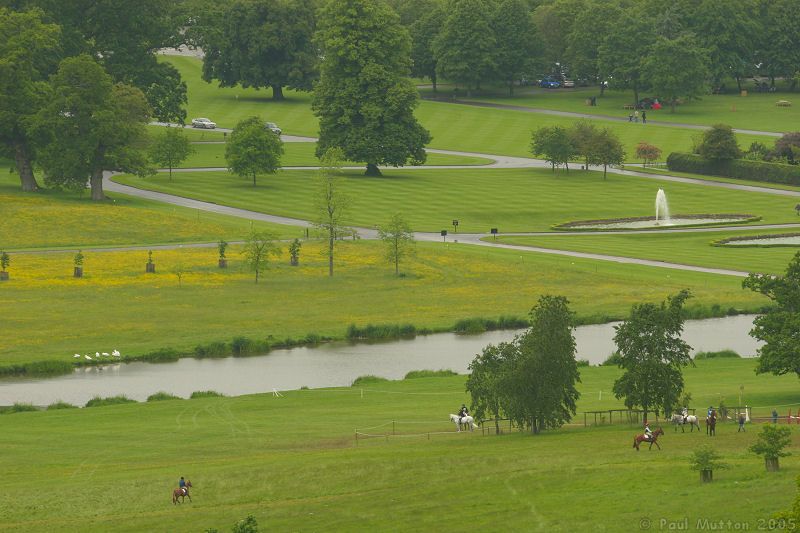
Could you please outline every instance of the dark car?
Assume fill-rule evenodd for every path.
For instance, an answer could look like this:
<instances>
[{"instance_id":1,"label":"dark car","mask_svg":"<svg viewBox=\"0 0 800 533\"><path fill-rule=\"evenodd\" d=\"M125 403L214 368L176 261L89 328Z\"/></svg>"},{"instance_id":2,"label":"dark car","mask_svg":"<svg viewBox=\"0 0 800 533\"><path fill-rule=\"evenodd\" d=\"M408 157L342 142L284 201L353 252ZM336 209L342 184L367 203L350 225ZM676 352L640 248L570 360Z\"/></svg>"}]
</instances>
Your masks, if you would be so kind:
<instances>
[{"instance_id":1,"label":"dark car","mask_svg":"<svg viewBox=\"0 0 800 533\"><path fill-rule=\"evenodd\" d=\"M539 81L539 86L543 88L557 88L561 87L561 83L559 80L549 77L547 77Z\"/></svg>"}]
</instances>

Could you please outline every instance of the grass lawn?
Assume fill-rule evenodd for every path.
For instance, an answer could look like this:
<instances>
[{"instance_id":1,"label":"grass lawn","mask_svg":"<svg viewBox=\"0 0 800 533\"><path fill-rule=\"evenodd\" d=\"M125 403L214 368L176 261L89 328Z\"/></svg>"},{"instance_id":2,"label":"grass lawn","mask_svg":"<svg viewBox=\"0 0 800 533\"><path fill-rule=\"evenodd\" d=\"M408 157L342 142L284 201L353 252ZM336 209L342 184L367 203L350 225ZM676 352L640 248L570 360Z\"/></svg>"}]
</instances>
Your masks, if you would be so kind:
<instances>
[{"instance_id":1,"label":"grass lawn","mask_svg":"<svg viewBox=\"0 0 800 533\"><path fill-rule=\"evenodd\" d=\"M433 148L518 156L530 156L531 131L539 127L559 124L568 126L574 123L575 119L514 111L479 108L450 103L422 101L415 113L421 124L431 132L433 139L429 146ZM164 59L177 67L188 86L188 119L199 116L209 117L221 127L233 127L241 119L255 115L277 123L286 134L318 136L318 121L311 111L311 94L285 90L286 101L276 102L271 101L271 90L262 90L235 88L218 88L216 83L208 84L200 79L201 61L195 58L173 56ZM660 147L665 155L673 151L686 151L692 146L692 138L698 131L673 127L645 127L641 124L622 124L610 121L598 120L597 125L611 128L620 138L631 162L636 144L645 141ZM756 140L765 141L763 136L738 135L739 143L745 146Z\"/></svg>"},{"instance_id":2,"label":"grass lawn","mask_svg":"<svg viewBox=\"0 0 800 533\"><path fill-rule=\"evenodd\" d=\"M21 193L17 175L0 172L0 210L3 222L0 226L0 249L8 250L59 247L67 248L124 245L138 245L244 239L252 226L248 220L188 209L111 193L111 201L97 203L90 200L88 194L67 193L45 190L32 194ZM272 231L283 237L299 237L302 229L255 221L255 227Z\"/></svg>"},{"instance_id":3,"label":"grass lawn","mask_svg":"<svg viewBox=\"0 0 800 533\"><path fill-rule=\"evenodd\" d=\"M238 246L229 248L230 269L218 270L216 249L158 250L152 255L158 274L145 274L146 251L85 253L84 279L72 278L72 253L12 254L11 280L2 284L4 305L13 310L4 320L5 335L0 336L0 366L42 360L72 360L72 353L96 352L98 346L114 346L133 356L169 346L190 354L196 345L229 340L241 334L255 340L305 337L309 333L342 338L349 324L412 324L419 328L450 331L457 320L474 317L525 316L541 294L565 295L580 318L597 322L626 316L633 302L656 301L687 286L693 291L692 307L710 308L713 304L755 311L767 302L764 297L742 289L737 278L532 254L465 245L418 243L415 257L400 266L407 276L398 278L384 258L385 248L373 241L343 241L336 257L336 275L329 279L322 244L310 240L301 248L300 267L290 267L286 249L255 286L252 274L244 270ZM184 272L180 287L175 271L179 264Z\"/></svg>"},{"instance_id":4,"label":"grass lawn","mask_svg":"<svg viewBox=\"0 0 800 533\"><path fill-rule=\"evenodd\" d=\"M645 232L638 234L614 235L573 235L538 237L518 236L499 237L496 241L505 243L631 257L677 263L763 273L783 274L791 258L799 251L800 247L757 247L711 246L712 241L717 241L727 237L786 233L792 230L750 231L675 234L671 233Z\"/></svg>"},{"instance_id":5,"label":"grass lawn","mask_svg":"<svg viewBox=\"0 0 800 533\"><path fill-rule=\"evenodd\" d=\"M746 97L731 94L707 95L698 100L694 100L678 106L675 113L671 112L668 106L659 110L647 110L648 120L705 125L720 123L728 124L735 128L774 132L796 131L800 115L800 93L793 92L771 93L756 93L749 91ZM471 100L514 105L615 117L627 118L630 112L622 107L633 102L633 91L607 91L603 97L599 97L599 88L587 87L568 90L523 89L516 96L498 95L471 97ZM585 100L596 95L598 105L594 107L585 105ZM787 100L795 104L790 107L780 107L775 105L778 100ZM643 92L640 97L651 96Z\"/></svg>"},{"instance_id":6,"label":"grass lawn","mask_svg":"<svg viewBox=\"0 0 800 533\"><path fill-rule=\"evenodd\" d=\"M196 143L192 145L195 150L179 168L219 167L228 167L225 158L225 144ZM307 143L285 142L284 147L284 154L281 159L281 165L286 167L293 166L319 166L319 161L315 156L316 143ZM493 161L483 158L459 156L446 154L429 153L425 165L485 165Z\"/></svg>"},{"instance_id":7,"label":"grass lawn","mask_svg":"<svg viewBox=\"0 0 800 533\"><path fill-rule=\"evenodd\" d=\"M346 173L345 187L352 199L351 212L346 219L349 224L371 227L388 219L387 213L401 212L416 231L436 231L449 228L451 219L460 219L460 232L486 232L492 227L498 227L501 232L524 231L547 231L552 225L577 220L654 215L655 196L659 188L665 188L672 213L749 213L763 217L763 223L797 222L796 199L767 194L731 190L609 174L605 181L601 173L578 171L552 173L546 169L486 169L432 170L387 170L381 178L366 177L355 171ZM313 219L313 171L283 171L275 176L263 177L254 188L250 182L225 173L205 172L178 174L171 183L164 174L151 178L121 177L119 181L137 186L264 212L305 219Z\"/></svg>"},{"instance_id":8,"label":"grass lawn","mask_svg":"<svg viewBox=\"0 0 800 533\"><path fill-rule=\"evenodd\" d=\"M747 523L752 531L776 512L788 508L797 490L795 479L800 471L794 425L792 455L782 459L780 472L766 473L762 459L746 451L756 438L758 425L748 425L746 433L737 433L735 423L719 424L716 437L665 430L660 451L632 450L632 438L641 428L628 426L570 427L533 436L517 433L495 436L454 432L446 416L465 400L463 376L379 383L367 388L289 391L281 398L265 395L173 401L7 415L2 417L0 468L3 472L2 531L202 531L212 527L227 532L235 522L253 513L262 531L493 530L501 523L503 531L636 531L644 517L652 520L654 530L661 521L731 520ZM730 405L744 382L747 403L762 406L761 414L785 403L797 403L796 377L754 376L752 360L702 362L684 373L700 411L724 393ZM598 402L598 390L610 391L616 368L581 368L583 394L575 422L582 422L581 410L618 407L608 393ZM689 469L688 455L700 445L711 445L732 468L715 471L713 484L701 484L698 473ZM193 481L193 502L172 506L171 493L181 475ZM405 437L367 439L354 446L354 427L375 435L391 431L391 420ZM48 480L47 501L41 500L42 480Z\"/></svg>"}]
</instances>

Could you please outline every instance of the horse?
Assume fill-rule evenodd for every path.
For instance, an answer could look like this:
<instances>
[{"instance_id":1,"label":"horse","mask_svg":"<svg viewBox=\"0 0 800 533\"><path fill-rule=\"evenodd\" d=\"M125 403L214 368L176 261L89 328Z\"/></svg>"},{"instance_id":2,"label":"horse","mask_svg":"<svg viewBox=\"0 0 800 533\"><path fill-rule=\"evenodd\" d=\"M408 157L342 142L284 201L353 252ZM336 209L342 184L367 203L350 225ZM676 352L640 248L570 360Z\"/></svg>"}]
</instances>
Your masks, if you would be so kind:
<instances>
[{"instance_id":1,"label":"horse","mask_svg":"<svg viewBox=\"0 0 800 533\"><path fill-rule=\"evenodd\" d=\"M684 425L688 423L691 427L691 431L692 433L696 425L699 433L700 428L698 420L695 415L688 415L684 421L683 415L679 414L674 414L672 417L672 422L675 426L675 431L677 431L678 424L680 425L683 433L685 430Z\"/></svg>"},{"instance_id":2,"label":"horse","mask_svg":"<svg viewBox=\"0 0 800 533\"><path fill-rule=\"evenodd\" d=\"M184 488L177 488L173 490L172 498L173 504L178 504L178 498L181 498L181 503L185 502L184 501L185 497L189 497L190 503L192 500L188 489L192 487L191 481L187 480Z\"/></svg>"},{"instance_id":3,"label":"horse","mask_svg":"<svg viewBox=\"0 0 800 533\"><path fill-rule=\"evenodd\" d=\"M664 434L663 428L659 427L652 433L651 439L643 434L637 435L634 437L633 446L638 452L640 443L644 442L648 442L650 444L649 449L652 449L652 445L655 444L660 451L660 446L657 442L658 436Z\"/></svg>"},{"instance_id":4,"label":"horse","mask_svg":"<svg viewBox=\"0 0 800 533\"><path fill-rule=\"evenodd\" d=\"M715 430L717 418L716 411L712 411L711 415L706 418L706 423L707 435L711 436L715 436Z\"/></svg>"},{"instance_id":5,"label":"horse","mask_svg":"<svg viewBox=\"0 0 800 533\"><path fill-rule=\"evenodd\" d=\"M473 417L468 415L460 418L457 414L450 414L450 419L456 426L458 432L462 431L461 430L460 424L464 424L472 431L479 426L475 422Z\"/></svg>"}]
</instances>

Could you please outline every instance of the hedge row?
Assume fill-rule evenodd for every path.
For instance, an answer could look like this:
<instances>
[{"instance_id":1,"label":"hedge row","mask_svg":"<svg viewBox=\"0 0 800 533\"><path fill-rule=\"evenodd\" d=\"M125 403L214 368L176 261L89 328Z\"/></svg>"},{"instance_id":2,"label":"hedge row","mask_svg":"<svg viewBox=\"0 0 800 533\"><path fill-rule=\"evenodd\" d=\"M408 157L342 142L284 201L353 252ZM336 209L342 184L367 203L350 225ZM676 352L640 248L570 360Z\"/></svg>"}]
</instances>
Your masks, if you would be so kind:
<instances>
[{"instance_id":1,"label":"hedge row","mask_svg":"<svg viewBox=\"0 0 800 533\"><path fill-rule=\"evenodd\" d=\"M711 175L790 185L800 186L800 165L793 165L738 159L717 161L705 159L699 155L673 152L667 157L667 166L669 170L707 175Z\"/></svg>"}]
</instances>

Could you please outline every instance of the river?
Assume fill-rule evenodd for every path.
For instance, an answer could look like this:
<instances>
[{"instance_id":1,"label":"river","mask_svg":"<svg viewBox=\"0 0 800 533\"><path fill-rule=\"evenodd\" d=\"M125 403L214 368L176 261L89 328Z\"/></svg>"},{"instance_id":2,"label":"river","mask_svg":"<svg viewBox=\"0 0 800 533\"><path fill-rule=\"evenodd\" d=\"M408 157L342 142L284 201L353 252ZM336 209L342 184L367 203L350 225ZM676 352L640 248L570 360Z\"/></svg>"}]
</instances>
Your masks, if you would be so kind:
<instances>
[{"instance_id":1,"label":"river","mask_svg":"<svg viewBox=\"0 0 800 533\"><path fill-rule=\"evenodd\" d=\"M520 331L505 330L473 335L438 334L388 342L352 344L341 342L274 351L262 356L215 359L184 359L171 363L156 364L140 362L81 368L69 375L38 379L9 379L0 381L0 405L10 405L16 402L46 405L61 400L81 406L93 397L123 395L142 402L151 394L162 390L185 398L197 390L213 390L228 395L237 395L295 389L305 386L312 388L347 386L358 376L370 374L392 379L401 379L408 371L424 369L449 369L466 374L469 362L487 345L510 340ZM693 352L731 349L744 356L755 356L759 343L748 335L754 315L738 316L685 322L683 339L693 347ZM575 333L578 357L599 365L613 352L614 323L578 327Z\"/></svg>"}]
</instances>

